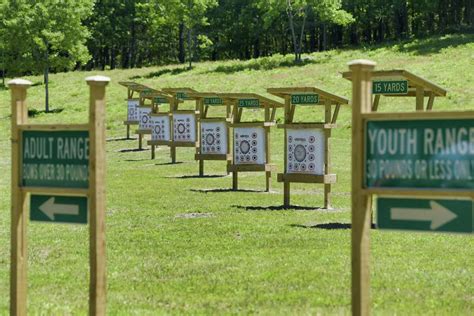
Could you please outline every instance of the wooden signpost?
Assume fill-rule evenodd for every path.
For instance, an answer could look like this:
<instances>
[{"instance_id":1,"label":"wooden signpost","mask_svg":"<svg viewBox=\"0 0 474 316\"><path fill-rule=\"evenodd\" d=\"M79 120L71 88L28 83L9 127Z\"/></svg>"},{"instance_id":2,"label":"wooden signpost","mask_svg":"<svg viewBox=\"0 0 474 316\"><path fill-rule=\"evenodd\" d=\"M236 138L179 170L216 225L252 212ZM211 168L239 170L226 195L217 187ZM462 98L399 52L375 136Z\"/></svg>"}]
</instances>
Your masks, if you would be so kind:
<instances>
[{"instance_id":1,"label":"wooden signpost","mask_svg":"<svg viewBox=\"0 0 474 316\"><path fill-rule=\"evenodd\" d=\"M204 160L210 160L215 161L219 160L226 161L228 167L231 163L232 159L232 155L230 151L230 130L229 125L232 119L232 108L231 104L217 93L206 93L191 93L190 95L195 98L198 104L200 116L198 122L198 129L200 132L200 141L199 152L196 153L195 160L199 160L199 176L204 176ZM218 112L217 109L220 109L225 106L225 112ZM210 115L209 111L213 111L213 116Z\"/></svg>"},{"instance_id":2,"label":"wooden signpost","mask_svg":"<svg viewBox=\"0 0 474 316\"><path fill-rule=\"evenodd\" d=\"M197 153L199 153L199 134L198 127L199 105L196 98L191 95L197 91L190 88L166 88L162 90L174 97L170 106L171 110L171 138L170 142L171 156L172 163L176 163L176 148L181 147L194 147ZM194 101L193 109L184 109L181 107Z\"/></svg>"},{"instance_id":3,"label":"wooden signpost","mask_svg":"<svg viewBox=\"0 0 474 316\"><path fill-rule=\"evenodd\" d=\"M370 270L369 266L370 252L369 241L371 222L371 197L377 194L377 226L382 229L395 229L440 232L454 232L473 233L474 165L474 111L450 112L376 113L372 101L372 90L389 88L374 88L373 75L377 78L380 72L374 71L375 63L367 60L355 60L349 64L350 72L344 73L343 77L352 79L352 103L353 107L352 126L352 311L354 315L368 315L370 311ZM421 87L422 81L417 77L418 86L415 92L410 92L410 80L408 84L409 95L415 93L420 101L425 94L425 90ZM430 98L427 109L431 109L434 92L428 91ZM392 90L405 90L402 85L395 85ZM423 109L417 101L417 110Z\"/></svg>"},{"instance_id":4,"label":"wooden signpost","mask_svg":"<svg viewBox=\"0 0 474 316\"><path fill-rule=\"evenodd\" d=\"M133 82L119 82L119 84L127 88L127 118L124 122L124 125L126 125L126 138L130 140L130 126L139 124L138 108L140 104L140 101L136 94L140 94L140 92L148 88L143 85Z\"/></svg>"},{"instance_id":5,"label":"wooden signpost","mask_svg":"<svg viewBox=\"0 0 474 316\"><path fill-rule=\"evenodd\" d=\"M416 111L430 111L433 107L435 97L441 97L446 96L447 91L434 83L416 75L406 70L384 70L374 71L372 74L372 88L373 100L371 106L371 111L377 113L381 96L394 97L416 97ZM349 80L353 80L352 73L350 72L344 72L343 77ZM425 107L425 98L428 98L428 100Z\"/></svg>"},{"instance_id":6,"label":"wooden signpost","mask_svg":"<svg viewBox=\"0 0 474 316\"><path fill-rule=\"evenodd\" d=\"M272 171L276 169L275 165L271 164L270 139L269 137L270 127L275 125L275 116L277 108L281 108L285 105L281 103L257 94L237 93L227 93L219 95L233 106L233 112L232 117L233 123L229 126L233 128L233 157L232 162L228 167L228 172L232 172L233 178L232 186L233 190L238 190L238 172L265 172L266 178L266 192L270 191L270 183ZM242 121L243 111L248 109L257 110L264 109L264 120L260 121L246 122Z\"/></svg>"},{"instance_id":7,"label":"wooden signpost","mask_svg":"<svg viewBox=\"0 0 474 316\"><path fill-rule=\"evenodd\" d=\"M330 209L330 202L331 184L336 182L336 175L331 173L330 152L330 144L331 130L336 127L336 122L341 105L348 104L348 100L320 89L311 87L289 87L287 88L268 88L268 92L285 100L285 109L284 124L279 124L277 128L283 128L285 136L284 149L284 172L278 175L278 181L284 183L284 207L290 206L290 183L319 183L324 184L324 209ZM295 115L296 109L302 106L314 106L322 109L321 113L322 119L318 121L295 121Z\"/></svg>"},{"instance_id":8,"label":"wooden signpost","mask_svg":"<svg viewBox=\"0 0 474 316\"><path fill-rule=\"evenodd\" d=\"M12 121L12 181L11 192L12 196L11 207L11 270L10 315L27 315L27 234L28 212L30 221L76 223L85 224L89 223L90 231L90 278L89 315L106 315L106 270L105 247L105 105L105 88L111 79L100 76L96 76L85 79L90 88L89 124L73 125L46 125L28 124L27 118L26 91L32 83L21 79L12 80L8 84L11 91Z\"/></svg>"}]
</instances>

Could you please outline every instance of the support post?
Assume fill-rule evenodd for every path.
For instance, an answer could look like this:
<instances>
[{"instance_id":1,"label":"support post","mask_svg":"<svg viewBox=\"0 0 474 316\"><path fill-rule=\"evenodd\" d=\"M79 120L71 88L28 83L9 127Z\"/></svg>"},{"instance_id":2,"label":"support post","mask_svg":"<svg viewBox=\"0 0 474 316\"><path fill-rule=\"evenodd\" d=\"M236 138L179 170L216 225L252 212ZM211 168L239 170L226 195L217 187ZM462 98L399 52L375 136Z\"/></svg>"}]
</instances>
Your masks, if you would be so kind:
<instances>
[{"instance_id":1,"label":"support post","mask_svg":"<svg viewBox=\"0 0 474 316\"><path fill-rule=\"evenodd\" d=\"M22 316L27 314L27 224L28 218L27 214L26 195L21 189L20 184L20 166L21 144L21 138L19 134L18 125L27 123L27 109L26 102L27 90L32 83L28 81L20 79L14 79L7 83L11 91L11 104L12 114L11 137L12 146L11 159L12 168L11 187L11 249L10 300L10 315L20 315Z\"/></svg>"},{"instance_id":2,"label":"support post","mask_svg":"<svg viewBox=\"0 0 474 316\"><path fill-rule=\"evenodd\" d=\"M324 171L325 174L330 174L331 170L330 149L330 145L331 135L330 130L324 130L325 140L325 155L324 162L325 166ZM324 209L331 209L331 183L324 183ZM330 100L325 100L325 123L330 125L332 118L332 109Z\"/></svg>"},{"instance_id":3,"label":"support post","mask_svg":"<svg viewBox=\"0 0 474 316\"><path fill-rule=\"evenodd\" d=\"M424 88L420 86L417 86L416 89L416 111L423 111L424 109Z\"/></svg>"},{"instance_id":4,"label":"support post","mask_svg":"<svg viewBox=\"0 0 474 316\"><path fill-rule=\"evenodd\" d=\"M151 159L154 160L155 158L155 145L152 145L151 148Z\"/></svg>"},{"instance_id":5,"label":"support post","mask_svg":"<svg viewBox=\"0 0 474 316\"><path fill-rule=\"evenodd\" d=\"M126 126L126 138L127 140L130 139L130 126L128 123Z\"/></svg>"},{"instance_id":6,"label":"support post","mask_svg":"<svg viewBox=\"0 0 474 316\"><path fill-rule=\"evenodd\" d=\"M238 172L236 171L232 171L232 187L233 191L237 191L238 189Z\"/></svg>"},{"instance_id":7,"label":"support post","mask_svg":"<svg viewBox=\"0 0 474 316\"><path fill-rule=\"evenodd\" d=\"M90 143L89 205L90 221L90 278L89 311L90 315L106 315L106 267L105 224L106 198L105 179L106 173L105 169L106 161L105 153L106 139L105 118L106 102L105 95L106 87L110 80L108 77L98 76L85 78L90 88L90 98L89 119L90 129L89 133Z\"/></svg>"},{"instance_id":8,"label":"support post","mask_svg":"<svg viewBox=\"0 0 474 316\"><path fill-rule=\"evenodd\" d=\"M199 162L199 176L202 177L204 176L204 160L200 159Z\"/></svg>"},{"instance_id":9,"label":"support post","mask_svg":"<svg viewBox=\"0 0 474 316\"><path fill-rule=\"evenodd\" d=\"M370 112L372 107L371 78L371 74L376 64L374 62L366 60L355 60L349 63L349 67L352 72L352 106L353 104L352 115L352 228L351 232L352 236L352 314L356 316L365 315L369 315L370 311L370 283L369 278L370 274L369 261L370 250L369 238L371 223L371 217L369 196L363 193L362 187L363 183L363 178L364 162L363 157L360 153L363 147L364 127L360 114Z\"/></svg>"},{"instance_id":10,"label":"support post","mask_svg":"<svg viewBox=\"0 0 474 316\"><path fill-rule=\"evenodd\" d=\"M139 150L142 150L143 148L143 134L140 133L138 134L139 138Z\"/></svg>"},{"instance_id":11,"label":"support post","mask_svg":"<svg viewBox=\"0 0 474 316\"><path fill-rule=\"evenodd\" d=\"M284 207L289 207L290 205L290 182L285 180L284 183Z\"/></svg>"}]
</instances>

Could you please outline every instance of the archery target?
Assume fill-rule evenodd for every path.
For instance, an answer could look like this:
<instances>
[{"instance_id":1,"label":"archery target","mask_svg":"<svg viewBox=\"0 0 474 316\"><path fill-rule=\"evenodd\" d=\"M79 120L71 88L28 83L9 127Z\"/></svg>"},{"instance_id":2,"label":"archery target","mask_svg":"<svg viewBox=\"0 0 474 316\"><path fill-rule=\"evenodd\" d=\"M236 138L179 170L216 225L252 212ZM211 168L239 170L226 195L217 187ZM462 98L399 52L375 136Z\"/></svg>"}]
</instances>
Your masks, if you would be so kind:
<instances>
[{"instance_id":1,"label":"archery target","mask_svg":"<svg viewBox=\"0 0 474 316\"><path fill-rule=\"evenodd\" d=\"M200 146L202 154L227 154L227 136L228 130L225 122L201 122L201 144Z\"/></svg>"},{"instance_id":2,"label":"archery target","mask_svg":"<svg viewBox=\"0 0 474 316\"><path fill-rule=\"evenodd\" d=\"M128 104L127 119L129 121L139 121L138 108L139 104L139 100L128 100Z\"/></svg>"},{"instance_id":3,"label":"archery target","mask_svg":"<svg viewBox=\"0 0 474 316\"><path fill-rule=\"evenodd\" d=\"M234 164L266 164L265 133L264 128L260 127L253 128L234 128Z\"/></svg>"},{"instance_id":4,"label":"archery target","mask_svg":"<svg viewBox=\"0 0 474 316\"><path fill-rule=\"evenodd\" d=\"M150 118L150 114L152 109L149 107L138 107L139 113L139 129L142 130L151 130L152 128L152 126Z\"/></svg>"},{"instance_id":5,"label":"archery target","mask_svg":"<svg viewBox=\"0 0 474 316\"><path fill-rule=\"evenodd\" d=\"M196 124L195 119L195 114L178 114L174 113L173 116L173 121L174 141L179 142L196 142L196 132L195 128Z\"/></svg>"},{"instance_id":6,"label":"archery target","mask_svg":"<svg viewBox=\"0 0 474 316\"><path fill-rule=\"evenodd\" d=\"M152 130L151 139L151 140L158 141L170 141L170 120L169 116L165 115L167 116L151 116L150 119L153 126Z\"/></svg>"},{"instance_id":7,"label":"archery target","mask_svg":"<svg viewBox=\"0 0 474 316\"><path fill-rule=\"evenodd\" d=\"M317 129L287 129L287 173L301 173L308 174L323 175L325 171L324 165L325 155L325 138L323 130Z\"/></svg>"}]
</instances>

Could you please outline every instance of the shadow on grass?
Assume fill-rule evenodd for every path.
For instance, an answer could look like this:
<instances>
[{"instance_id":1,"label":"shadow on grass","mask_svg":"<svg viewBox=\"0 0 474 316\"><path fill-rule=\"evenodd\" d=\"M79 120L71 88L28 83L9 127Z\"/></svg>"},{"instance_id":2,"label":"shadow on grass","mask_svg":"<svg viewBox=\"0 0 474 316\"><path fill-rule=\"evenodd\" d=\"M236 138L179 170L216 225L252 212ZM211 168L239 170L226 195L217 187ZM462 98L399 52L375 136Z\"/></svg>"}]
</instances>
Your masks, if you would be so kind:
<instances>
[{"instance_id":1,"label":"shadow on grass","mask_svg":"<svg viewBox=\"0 0 474 316\"><path fill-rule=\"evenodd\" d=\"M271 70L276 68L291 67L301 67L305 66L309 64L317 64L322 63L327 61L327 58L318 58L320 59L308 58L304 59L300 62L295 62L292 58L285 57L281 58L275 57L264 57L257 59L253 59L246 61L241 61L233 63L229 65L224 65L218 66L214 69L207 72L210 73L224 73L229 74L242 71L249 70Z\"/></svg>"},{"instance_id":2,"label":"shadow on grass","mask_svg":"<svg viewBox=\"0 0 474 316\"><path fill-rule=\"evenodd\" d=\"M305 228L331 230L340 230L351 229L351 223L344 223L334 222L332 223L325 223L313 225L294 224L290 224L289 226L299 228ZM371 229L376 229L376 226L373 222L371 225Z\"/></svg>"},{"instance_id":3,"label":"shadow on grass","mask_svg":"<svg viewBox=\"0 0 474 316\"><path fill-rule=\"evenodd\" d=\"M201 179L212 178L222 178L227 176L225 175L205 175L201 176L197 175L182 175L178 176L168 176L164 178L181 179L198 179L203 178Z\"/></svg>"},{"instance_id":4,"label":"shadow on grass","mask_svg":"<svg viewBox=\"0 0 474 316\"><path fill-rule=\"evenodd\" d=\"M117 152L120 152L121 153L136 152L148 151L148 149L142 149L136 148L134 149L122 149Z\"/></svg>"},{"instance_id":5,"label":"shadow on grass","mask_svg":"<svg viewBox=\"0 0 474 316\"><path fill-rule=\"evenodd\" d=\"M427 55L431 54L438 53L443 49L450 47L456 47L470 43L474 42L474 34L454 34L438 37L434 37L423 39L418 39L402 43L396 46L396 50L400 52L413 53L417 55Z\"/></svg>"},{"instance_id":6,"label":"shadow on grass","mask_svg":"<svg viewBox=\"0 0 474 316\"><path fill-rule=\"evenodd\" d=\"M154 164L158 166L163 166L174 165L183 164L183 162L167 162L165 163L160 163Z\"/></svg>"},{"instance_id":7,"label":"shadow on grass","mask_svg":"<svg viewBox=\"0 0 474 316\"><path fill-rule=\"evenodd\" d=\"M137 138L132 138L122 137L120 138L110 138L105 141L108 142L123 141L132 140L137 140Z\"/></svg>"},{"instance_id":8,"label":"shadow on grass","mask_svg":"<svg viewBox=\"0 0 474 316\"><path fill-rule=\"evenodd\" d=\"M3 84L0 84L0 91L8 90L8 87Z\"/></svg>"},{"instance_id":9,"label":"shadow on grass","mask_svg":"<svg viewBox=\"0 0 474 316\"><path fill-rule=\"evenodd\" d=\"M256 193L266 193L268 192L258 190L246 189L240 189L234 190L231 188L215 188L213 189L191 189L190 191L194 192L203 193L218 193L237 192Z\"/></svg>"},{"instance_id":10,"label":"shadow on grass","mask_svg":"<svg viewBox=\"0 0 474 316\"><path fill-rule=\"evenodd\" d=\"M134 76L129 78L130 80L143 79L141 78L149 79L159 77L166 74L175 75L177 75L191 70L193 69L183 68L165 68L167 69L163 69L153 72L151 72L143 76Z\"/></svg>"},{"instance_id":11,"label":"shadow on grass","mask_svg":"<svg viewBox=\"0 0 474 316\"><path fill-rule=\"evenodd\" d=\"M290 210L318 210L322 208L314 207L309 207L292 205L288 206L281 205L275 206L247 206L233 205L233 207L235 207L239 209L243 209L249 211L256 211L260 210L263 211L271 211Z\"/></svg>"},{"instance_id":12,"label":"shadow on grass","mask_svg":"<svg viewBox=\"0 0 474 316\"><path fill-rule=\"evenodd\" d=\"M41 114L55 114L60 113L64 111L64 108L56 108L54 109L50 109L47 113L45 110L29 109L28 112L28 117L35 117Z\"/></svg>"}]
</instances>

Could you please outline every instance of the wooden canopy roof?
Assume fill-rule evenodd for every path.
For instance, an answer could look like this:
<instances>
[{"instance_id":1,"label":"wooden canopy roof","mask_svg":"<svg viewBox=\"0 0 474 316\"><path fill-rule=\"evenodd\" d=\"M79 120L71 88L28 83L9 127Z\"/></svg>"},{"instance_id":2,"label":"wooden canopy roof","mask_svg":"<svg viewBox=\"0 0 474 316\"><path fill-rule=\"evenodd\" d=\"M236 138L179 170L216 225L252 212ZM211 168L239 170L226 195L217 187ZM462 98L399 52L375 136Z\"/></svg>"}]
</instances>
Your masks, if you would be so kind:
<instances>
[{"instance_id":1,"label":"wooden canopy roof","mask_svg":"<svg viewBox=\"0 0 474 316\"><path fill-rule=\"evenodd\" d=\"M260 104L259 108L265 108L269 107L274 108L280 108L284 107L284 104L280 102L271 99L254 93L220 93L219 96L223 98L228 99L233 101L237 101L243 99L258 99Z\"/></svg>"},{"instance_id":2,"label":"wooden canopy roof","mask_svg":"<svg viewBox=\"0 0 474 316\"><path fill-rule=\"evenodd\" d=\"M408 93L403 96L416 96L416 88L423 88L425 96L429 96L432 94L435 96L446 96L447 90L428 80L418 76L406 70L400 69L396 69L392 70L380 70L372 72L372 81L381 80L393 79L398 80L408 80ZM352 80L352 72L349 71L342 74L343 78L350 80ZM381 95L392 96L394 95L388 94L383 94Z\"/></svg>"},{"instance_id":3,"label":"wooden canopy roof","mask_svg":"<svg viewBox=\"0 0 474 316\"><path fill-rule=\"evenodd\" d=\"M319 101L318 105L325 105L327 100L332 104L348 104L349 100L345 98L328 92L314 87L284 87L282 88L267 88L267 92L271 94L279 97L284 99L286 96L290 96L294 94L298 94L314 93L319 95Z\"/></svg>"}]
</instances>

